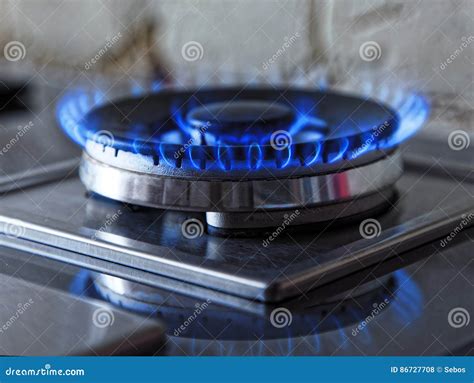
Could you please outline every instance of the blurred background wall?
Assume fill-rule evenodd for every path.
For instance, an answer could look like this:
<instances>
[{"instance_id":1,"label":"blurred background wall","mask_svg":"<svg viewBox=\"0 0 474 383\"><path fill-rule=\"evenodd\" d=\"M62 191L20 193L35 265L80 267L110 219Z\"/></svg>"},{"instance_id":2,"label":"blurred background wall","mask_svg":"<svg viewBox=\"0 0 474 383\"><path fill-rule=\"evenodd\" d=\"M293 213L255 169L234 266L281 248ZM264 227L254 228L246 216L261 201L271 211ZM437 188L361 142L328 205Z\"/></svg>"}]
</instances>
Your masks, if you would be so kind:
<instances>
[{"instance_id":1,"label":"blurred background wall","mask_svg":"<svg viewBox=\"0 0 474 383\"><path fill-rule=\"evenodd\" d=\"M357 80L366 76L373 78L390 78L396 82L408 84L431 96L433 107L432 122L447 129L455 122L468 131L473 131L474 77L474 0L195 0L83 0L79 1L49 0L0 0L0 43L6 53L7 45L15 40L25 47L25 59L37 65L58 65L83 70L112 72L122 76L133 76L154 71L165 77L171 75L197 77L202 70L233 73L236 77L262 73L269 76L285 77L304 76L319 68L327 71L330 82L337 84Z\"/></svg>"}]
</instances>

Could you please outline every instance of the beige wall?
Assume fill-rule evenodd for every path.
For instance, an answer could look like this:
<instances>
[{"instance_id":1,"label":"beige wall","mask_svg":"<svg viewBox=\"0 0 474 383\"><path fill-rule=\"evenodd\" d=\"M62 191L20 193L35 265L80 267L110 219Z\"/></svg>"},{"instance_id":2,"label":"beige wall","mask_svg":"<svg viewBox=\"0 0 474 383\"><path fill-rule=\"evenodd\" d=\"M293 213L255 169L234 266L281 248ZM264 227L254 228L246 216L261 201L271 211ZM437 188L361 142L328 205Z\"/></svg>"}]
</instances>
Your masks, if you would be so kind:
<instances>
[{"instance_id":1,"label":"beige wall","mask_svg":"<svg viewBox=\"0 0 474 383\"><path fill-rule=\"evenodd\" d=\"M64 1L60 0L0 0L0 33L2 45L12 40L22 41L27 49L27 59L83 68L105 45L107 40L117 39L91 68L100 69L107 67L130 74L143 73L149 70L149 53L160 57L168 70L183 77L197 78L201 72L216 71L223 76L239 78L255 75L289 77L322 67L329 72L332 82L355 81L365 76L384 78L390 77L396 82L409 84L425 92L437 94L434 104L443 107L456 108L472 130L474 41L474 0L289 0L285 1L263 0L156 0L101 0ZM202 47L202 58L196 61L185 61L182 55L182 46L191 41L197 41ZM380 57L373 61L361 60L359 49L364 43L374 41L380 48ZM268 63L274 54L277 59Z\"/></svg>"}]
</instances>

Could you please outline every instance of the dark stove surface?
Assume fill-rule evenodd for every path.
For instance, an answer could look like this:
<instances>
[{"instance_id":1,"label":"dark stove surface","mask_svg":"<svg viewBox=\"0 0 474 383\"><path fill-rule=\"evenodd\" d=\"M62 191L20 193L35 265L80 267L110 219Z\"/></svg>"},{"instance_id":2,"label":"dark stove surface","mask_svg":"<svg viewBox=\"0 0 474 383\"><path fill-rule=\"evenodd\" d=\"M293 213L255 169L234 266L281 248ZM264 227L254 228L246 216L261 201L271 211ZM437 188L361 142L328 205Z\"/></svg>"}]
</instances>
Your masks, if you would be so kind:
<instances>
[{"instance_id":1,"label":"dark stove surface","mask_svg":"<svg viewBox=\"0 0 474 383\"><path fill-rule=\"evenodd\" d=\"M366 273L359 273L322 287L278 306L260 305L259 310L251 306L252 302L229 308L211 300L196 299L161 289L153 289L157 304L152 305L125 297L102 296L93 280L107 275L92 273L88 270L4 247L0 248L2 259L1 274L9 279L10 285L15 286L16 280L24 280L41 291L45 288L63 291L64 298L72 302L74 295L97 306L101 300L112 302L110 309L114 306L136 313L136 323L141 323L140 318L158 318L166 322L168 339L165 347L160 346L154 351L174 355L464 355L472 351L472 334L469 327L452 327L449 321L450 313L459 306L472 313L474 306L470 292L474 273L472 258L473 229L460 233L455 242L442 250L431 245L404 258L398 263L399 271L380 276L387 271L382 265ZM291 316L291 324L275 327L275 314L287 309ZM37 337L53 351L54 347L38 330ZM367 280L371 285L358 295L352 287L359 285L358 289L367 286ZM181 330L180 326L193 315L197 318ZM115 330L122 325L116 312ZM91 334L104 335L96 328L91 328ZM116 278L116 284L128 281ZM196 307L204 308L196 316ZM64 312L55 312L51 314L64 316ZM325 297L326 303L321 303L321 296Z\"/></svg>"},{"instance_id":2,"label":"dark stove surface","mask_svg":"<svg viewBox=\"0 0 474 383\"><path fill-rule=\"evenodd\" d=\"M431 168L425 169L409 166L397 184L398 196L395 200L387 199L388 211L373 211L352 221L322 226L308 225L302 230L283 230L271 243L263 243L273 233L263 233L247 238L217 237L203 232L204 217L199 214L138 208L87 195L79 180L75 178L6 195L3 199L5 208L1 209L3 228L21 234L2 239L12 245L35 246L36 242L53 246L58 252L49 256L60 258L65 256L59 253L63 250L77 252L78 262L91 265L99 270L108 270L108 263L131 267L134 272L126 272L127 277L134 279L133 273L141 271L146 273L151 284L189 293L190 282L193 294L205 297L223 292L236 296L266 301L277 301L298 295L337 278L392 257L400 257L409 250L444 236L456 227L463 218L472 212L474 185L467 177L462 183L434 163ZM196 223L197 235L189 235L183 228L191 219ZM408 155L410 149L409 145L401 149ZM102 266L98 266L98 261L108 261Z\"/></svg>"}]
</instances>

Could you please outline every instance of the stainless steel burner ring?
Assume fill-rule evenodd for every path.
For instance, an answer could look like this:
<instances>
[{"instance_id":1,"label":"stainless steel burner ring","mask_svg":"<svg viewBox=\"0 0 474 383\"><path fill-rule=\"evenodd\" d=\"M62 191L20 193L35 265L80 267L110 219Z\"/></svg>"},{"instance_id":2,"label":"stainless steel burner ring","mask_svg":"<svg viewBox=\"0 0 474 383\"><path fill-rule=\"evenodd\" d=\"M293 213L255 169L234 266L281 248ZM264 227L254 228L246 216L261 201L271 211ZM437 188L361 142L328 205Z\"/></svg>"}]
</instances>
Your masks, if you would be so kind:
<instances>
[{"instance_id":1,"label":"stainless steel burner ring","mask_svg":"<svg viewBox=\"0 0 474 383\"><path fill-rule=\"evenodd\" d=\"M401 156L395 151L381 159L355 167L347 167L339 171L323 174L317 174L294 177L232 180L192 178L181 178L157 175L152 172L139 172L115 166L96 159L85 151L83 155L80 171L80 177L88 190L115 200L149 207L189 211L216 212L244 212L284 210L315 207L351 200L385 190L393 185L402 174L402 165Z\"/></svg>"}]
</instances>

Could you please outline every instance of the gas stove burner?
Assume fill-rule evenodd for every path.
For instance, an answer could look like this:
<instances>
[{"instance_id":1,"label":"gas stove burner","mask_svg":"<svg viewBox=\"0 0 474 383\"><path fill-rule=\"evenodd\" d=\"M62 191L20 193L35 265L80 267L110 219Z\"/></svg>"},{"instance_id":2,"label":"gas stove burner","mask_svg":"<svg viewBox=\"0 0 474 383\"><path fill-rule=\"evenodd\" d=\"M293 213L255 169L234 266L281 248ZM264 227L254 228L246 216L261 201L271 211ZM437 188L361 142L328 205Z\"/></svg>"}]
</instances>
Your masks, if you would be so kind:
<instances>
[{"instance_id":1,"label":"gas stove burner","mask_svg":"<svg viewBox=\"0 0 474 383\"><path fill-rule=\"evenodd\" d=\"M338 93L297 89L254 88L244 89L235 87L191 91L165 90L141 97L127 98L94 108L83 117L78 124L72 124L73 129L62 121L66 131L85 148L79 175L89 191L117 200L143 206L165 209L206 212L209 225L224 229L240 229L277 226L293 210L303 210L294 220L293 225L330 220L374 209L393 195L393 185L402 173L401 159L395 148L407 134L405 121L390 107L372 100ZM420 104L415 102L405 107L402 116L419 112Z\"/></svg>"},{"instance_id":2,"label":"gas stove burner","mask_svg":"<svg viewBox=\"0 0 474 383\"><path fill-rule=\"evenodd\" d=\"M276 179L326 173L356 166L386 156L383 150L394 146L390 139L399 126L398 118L395 112L386 106L366 99L319 91L255 89L217 89L193 92L179 91L165 91L144 97L119 101L94 109L84 119L79 134L89 156L96 160L122 169L159 176L168 176L206 181Z\"/></svg>"}]
</instances>

